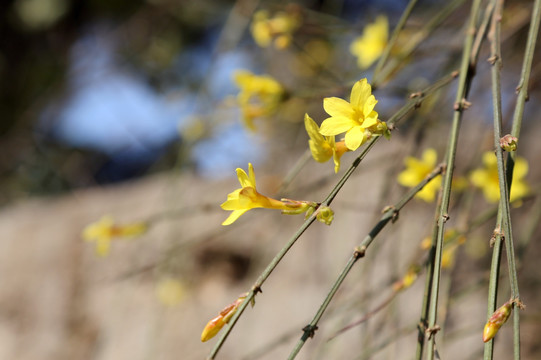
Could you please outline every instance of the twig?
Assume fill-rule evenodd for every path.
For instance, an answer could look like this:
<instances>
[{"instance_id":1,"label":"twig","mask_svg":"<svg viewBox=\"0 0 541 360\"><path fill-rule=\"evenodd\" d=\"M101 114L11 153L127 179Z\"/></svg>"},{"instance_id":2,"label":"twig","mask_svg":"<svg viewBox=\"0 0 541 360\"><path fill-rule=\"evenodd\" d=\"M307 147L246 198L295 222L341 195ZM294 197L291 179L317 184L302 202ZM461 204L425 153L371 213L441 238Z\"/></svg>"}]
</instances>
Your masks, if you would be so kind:
<instances>
[{"instance_id":1,"label":"twig","mask_svg":"<svg viewBox=\"0 0 541 360\"><path fill-rule=\"evenodd\" d=\"M541 0L536 0L534 3L524 58L520 81L517 87L518 95L513 120L511 135L519 138L523 115L524 106L528 96L528 85L536 42L538 34L541 16ZM505 234L505 242L511 287L512 297L520 301L514 251L514 245L511 238ZM513 302L514 355L514 359L520 359L520 322L519 307ZM511 188L514 166L515 164L516 152L510 152L507 158L506 178L509 189Z\"/></svg>"},{"instance_id":2,"label":"twig","mask_svg":"<svg viewBox=\"0 0 541 360\"><path fill-rule=\"evenodd\" d=\"M310 160L312 156L310 149L307 149L297 161L293 167L288 173L285 177L277 192L278 194L282 194L285 191L292 181L298 174L306 164Z\"/></svg>"},{"instance_id":3,"label":"twig","mask_svg":"<svg viewBox=\"0 0 541 360\"><path fill-rule=\"evenodd\" d=\"M494 11L491 23L491 30L489 36L491 48L491 56L489 60L492 65L491 71L493 106L494 143L497 159L498 175L500 190L500 194L499 209L495 228L491 241L493 244L493 253L490 272L488 298L487 303L487 318L488 320L496 308L498 291L499 276L502 248L501 243L504 238L512 238L509 203L508 189L505 176L505 167L503 159L503 152L499 142L502 135L501 91L501 85L500 74L502 65L500 48L501 44L500 36L501 30L502 3L501 0L493 0ZM493 358L493 339L484 344L484 352L483 359L490 360Z\"/></svg>"},{"instance_id":4,"label":"twig","mask_svg":"<svg viewBox=\"0 0 541 360\"><path fill-rule=\"evenodd\" d=\"M352 268L357 261L364 256L368 248L372 242L379 233L390 221L394 222L397 218L400 210L430 181L443 172L445 167L442 163L423 180L423 181L413 188L398 202L393 206L389 206L379 221L372 229L359 245L355 248L353 253L335 282L332 287L327 296L316 313L313 319L303 330L304 332L289 356L289 360L294 359L309 338L313 337L320 319L326 310L332 299Z\"/></svg>"},{"instance_id":5,"label":"twig","mask_svg":"<svg viewBox=\"0 0 541 360\"><path fill-rule=\"evenodd\" d=\"M214 359L233 328L249 303L253 302L256 294L261 291L261 287L285 255L305 231L315 220L315 213L307 219L273 259L256 281L235 314L231 319L228 325L209 355L207 359ZM456 73L454 72L444 77L418 94L414 97L410 97L409 101L386 122L389 126L393 125L403 118L410 111L418 107L425 97L449 83L456 77ZM345 173L322 203L323 206L329 206L343 186L364 158L368 152L381 137L375 137L367 143L360 155L355 159L350 167Z\"/></svg>"},{"instance_id":6,"label":"twig","mask_svg":"<svg viewBox=\"0 0 541 360\"><path fill-rule=\"evenodd\" d=\"M398 38L400 33L404 27L404 26L418 0L410 0L407 6L403 12L400 19L396 25L390 38L381 56L378 61L374 70L373 76L372 87L375 88L377 87L379 78L378 76L388 58L389 58L390 53Z\"/></svg>"},{"instance_id":7,"label":"twig","mask_svg":"<svg viewBox=\"0 0 541 360\"><path fill-rule=\"evenodd\" d=\"M389 76L391 74L404 64L404 60L412 54L417 48L436 28L440 26L442 22L454 12L459 6L463 4L465 0L454 0L449 2L441 11L431 18L431 20L420 30L410 38L410 39L402 48L401 54L390 61L379 73L378 78L374 78L373 84L375 82L377 86L382 85Z\"/></svg>"},{"instance_id":8,"label":"twig","mask_svg":"<svg viewBox=\"0 0 541 360\"><path fill-rule=\"evenodd\" d=\"M455 108L447 152L447 170L444 177L442 190L441 203L437 221L437 235L435 247L433 271L429 305L428 310L428 327L426 330L428 335L427 356L428 360L434 359L436 334L439 329L436 323L437 319L439 287L440 283L441 263L445 224L449 217L448 213L451 190L451 186L453 173L460 126L468 92L473 74L470 59L471 59L473 42L476 31L475 24L480 4L480 0L474 0L472 4L467 32L464 43L461 67L455 103Z\"/></svg>"}]
</instances>

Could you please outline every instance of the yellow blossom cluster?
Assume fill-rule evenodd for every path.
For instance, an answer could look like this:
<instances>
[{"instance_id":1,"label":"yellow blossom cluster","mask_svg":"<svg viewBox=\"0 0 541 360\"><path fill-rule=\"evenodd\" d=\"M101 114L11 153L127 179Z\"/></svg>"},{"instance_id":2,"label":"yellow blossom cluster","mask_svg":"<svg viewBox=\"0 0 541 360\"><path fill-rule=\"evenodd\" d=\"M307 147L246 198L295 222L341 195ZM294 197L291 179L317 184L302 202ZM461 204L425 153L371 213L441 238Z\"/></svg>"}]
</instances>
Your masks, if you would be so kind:
<instances>
[{"instance_id":1,"label":"yellow blossom cluster","mask_svg":"<svg viewBox=\"0 0 541 360\"><path fill-rule=\"evenodd\" d=\"M383 16L378 16L375 21L375 22L368 25L364 28L363 34L355 39L350 46L350 52L357 57L357 63L360 69L367 69L381 56L387 44L389 28L387 17Z\"/></svg>"},{"instance_id":2,"label":"yellow blossom cluster","mask_svg":"<svg viewBox=\"0 0 541 360\"><path fill-rule=\"evenodd\" d=\"M240 90L237 96L237 100L241 110L243 123L250 131L255 131L254 119L271 115L275 112L277 107L283 99L285 92L282 86L275 80L271 77L266 75L256 75L247 71L241 70L234 73L234 81Z\"/></svg>"},{"instance_id":3,"label":"yellow blossom cluster","mask_svg":"<svg viewBox=\"0 0 541 360\"><path fill-rule=\"evenodd\" d=\"M345 145L349 150L354 151L374 136L379 136L383 135L387 138L390 138L390 132L387 127L386 123L378 119L378 114L374 109L377 101L371 91L371 87L366 78L358 81L354 84L352 88L349 102L343 99L335 97L325 98L323 104L324 110L331 116L322 122L320 129L320 134L327 136L334 136L345 132Z\"/></svg>"},{"instance_id":4,"label":"yellow blossom cluster","mask_svg":"<svg viewBox=\"0 0 541 360\"><path fill-rule=\"evenodd\" d=\"M377 101L371 91L371 86L366 79L361 79L354 84L352 88L349 102L343 99L335 97L325 98L323 104L325 111L331 116L322 122L320 128L310 116L305 115L305 127L309 137L309 145L313 158L319 162L326 162L332 158L335 165L335 172L339 172L341 156L348 151L354 151L368 140L375 136L384 136L390 139L390 132L385 122L378 119L378 114L374 109ZM343 140L336 142L334 136L346 132Z\"/></svg>"},{"instance_id":5,"label":"yellow blossom cluster","mask_svg":"<svg viewBox=\"0 0 541 360\"><path fill-rule=\"evenodd\" d=\"M300 17L298 11L282 12L277 12L272 18L267 10L258 10L254 15L252 24L251 25L251 32L255 42L261 47L267 47L272 44L278 49L285 49L291 44L293 33L300 27Z\"/></svg>"}]
</instances>

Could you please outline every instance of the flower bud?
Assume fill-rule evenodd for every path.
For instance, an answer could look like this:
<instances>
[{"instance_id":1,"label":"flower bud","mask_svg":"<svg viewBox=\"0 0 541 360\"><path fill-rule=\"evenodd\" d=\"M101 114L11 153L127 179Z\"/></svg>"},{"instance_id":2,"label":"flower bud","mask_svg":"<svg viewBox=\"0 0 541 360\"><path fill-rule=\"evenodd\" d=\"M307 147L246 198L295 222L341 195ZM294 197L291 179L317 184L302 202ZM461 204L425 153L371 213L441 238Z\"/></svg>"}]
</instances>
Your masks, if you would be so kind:
<instances>
[{"instance_id":1,"label":"flower bud","mask_svg":"<svg viewBox=\"0 0 541 360\"><path fill-rule=\"evenodd\" d=\"M483 341L486 342L490 341L497 333L502 325L506 322L511 312L513 302L510 300L503 305L494 312L486 324L484 328L483 335Z\"/></svg>"},{"instance_id":2,"label":"flower bud","mask_svg":"<svg viewBox=\"0 0 541 360\"><path fill-rule=\"evenodd\" d=\"M201 335L201 341L206 342L212 338L222 329L225 324L227 324L236 312L241 303L243 302L247 295L248 294L243 294L234 302L230 304L223 309L218 316L209 321L205 327Z\"/></svg>"},{"instance_id":3,"label":"flower bud","mask_svg":"<svg viewBox=\"0 0 541 360\"><path fill-rule=\"evenodd\" d=\"M500 139L500 145L503 150L510 152L515 150L516 152L518 139L515 137L509 134L506 135Z\"/></svg>"},{"instance_id":4,"label":"flower bud","mask_svg":"<svg viewBox=\"0 0 541 360\"><path fill-rule=\"evenodd\" d=\"M333 210L329 207L325 206L321 206L318 210L317 212L316 219L321 222L325 223L326 225L330 225L332 222L334 218L334 214Z\"/></svg>"}]
</instances>

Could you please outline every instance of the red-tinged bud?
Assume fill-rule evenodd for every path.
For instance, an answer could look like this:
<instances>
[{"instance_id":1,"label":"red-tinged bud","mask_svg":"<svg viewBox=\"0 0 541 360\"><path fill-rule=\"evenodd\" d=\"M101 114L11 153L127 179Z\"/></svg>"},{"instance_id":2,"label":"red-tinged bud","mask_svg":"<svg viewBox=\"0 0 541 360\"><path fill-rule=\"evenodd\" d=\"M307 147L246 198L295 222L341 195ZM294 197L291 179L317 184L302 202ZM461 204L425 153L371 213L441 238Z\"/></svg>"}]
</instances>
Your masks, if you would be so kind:
<instances>
[{"instance_id":1,"label":"red-tinged bud","mask_svg":"<svg viewBox=\"0 0 541 360\"><path fill-rule=\"evenodd\" d=\"M483 335L483 341L486 342L490 341L497 333L501 327L507 320L511 312L512 306L513 301L511 299L502 306L495 311L487 322L484 328Z\"/></svg>"},{"instance_id":2,"label":"red-tinged bud","mask_svg":"<svg viewBox=\"0 0 541 360\"><path fill-rule=\"evenodd\" d=\"M515 137L509 134L507 134L500 139L500 145L502 149L509 152L514 151L516 152L518 139Z\"/></svg>"},{"instance_id":3,"label":"red-tinged bud","mask_svg":"<svg viewBox=\"0 0 541 360\"><path fill-rule=\"evenodd\" d=\"M205 327L201 335L201 341L206 342L212 338L222 329L225 324L227 324L236 312L241 303L243 302L246 297L246 294L243 294L234 302L230 304L223 309L218 316L209 321Z\"/></svg>"}]
</instances>

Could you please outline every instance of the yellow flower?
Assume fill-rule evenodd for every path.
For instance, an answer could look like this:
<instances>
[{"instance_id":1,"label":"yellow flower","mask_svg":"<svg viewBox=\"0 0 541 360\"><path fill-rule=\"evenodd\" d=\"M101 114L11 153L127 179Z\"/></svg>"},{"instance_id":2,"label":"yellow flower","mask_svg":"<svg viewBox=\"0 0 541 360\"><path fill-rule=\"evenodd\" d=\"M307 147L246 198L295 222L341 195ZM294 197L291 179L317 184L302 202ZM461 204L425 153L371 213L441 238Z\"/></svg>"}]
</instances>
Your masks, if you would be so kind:
<instances>
[{"instance_id":1,"label":"yellow flower","mask_svg":"<svg viewBox=\"0 0 541 360\"><path fill-rule=\"evenodd\" d=\"M425 150L421 160L413 157L408 157L405 159L406 169L398 175L398 183L409 188L417 185L429 175L435 168L437 160L437 154L435 150L430 148ZM436 194L439 189L441 182L441 177L437 177L424 186L423 189L416 194L417 197L427 202L431 202L434 201Z\"/></svg>"},{"instance_id":2,"label":"yellow flower","mask_svg":"<svg viewBox=\"0 0 541 360\"><path fill-rule=\"evenodd\" d=\"M256 208L279 209L285 214L299 214L304 212L310 208L316 206L316 203L286 199L278 200L267 197L257 192L256 188L255 175L252 164L249 162L249 175L243 169L237 168L236 171L241 188L234 191L227 195L227 200L220 206L225 210L230 210L234 211L229 216L221 225L230 225L248 210Z\"/></svg>"},{"instance_id":3,"label":"yellow flower","mask_svg":"<svg viewBox=\"0 0 541 360\"><path fill-rule=\"evenodd\" d=\"M201 335L201 341L205 342L212 338L222 329L224 325L228 323L237 310L244 300L248 294L243 294L234 302L223 309L218 316L208 322L203 331Z\"/></svg>"},{"instance_id":4,"label":"yellow flower","mask_svg":"<svg viewBox=\"0 0 541 360\"><path fill-rule=\"evenodd\" d=\"M328 161L332 156L335 166L335 173L339 172L340 164L340 157L347 151L349 151L345 145L345 141L335 142L335 136L324 136L320 134L319 127L313 119L307 114L305 114L304 122L306 130L309 136L309 145L313 158L317 161L322 163Z\"/></svg>"},{"instance_id":5,"label":"yellow flower","mask_svg":"<svg viewBox=\"0 0 541 360\"><path fill-rule=\"evenodd\" d=\"M278 104L283 100L284 91L283 87L275 80L269 76L263 75L259 76L249 72L241 70L234 73L234 81L240 90L236 98L241 109L243 122L246 127L252 131L256 130L253 122L255 118L272 115L275 111Z\"/></svg>"},{"instance_id":6,"label":"yellow flower","mask_svg":"<svg viewBox=\"0 0 541 360\"><path fill-rule=\"evenodd\" d=\"M174 306L180 303L184 297L185 289L182 283L178 280L171 278L164 278L159 281L156 287L156 294L158 298L164 305L169 306Z\"/></svg>"},{"instance_id":7,"label":"yellow flower","mask_svg":"<svg viewBox=\"0 0 541 360\"><path fill-rule=\"evenodd\" d=\"M353 41L350 47L350 52L357 57L358 66L362 69L365 69L371 66L382 54L387 44L389 27L387 17L383 16L378 16L375 22L368 25L364 28L363 34Z\"/></svg>"},{"instance_id":8,"label":"yellow flower","mask_svg":"<svg viewBox=\"0 0 541 360\"><path fill-rule=\"evenodd\" d=\"M489 151L483 154L483 161L484 167L474 170L469 177L473 185L481 189L487 201L494 203L499 202L500 194L497 164L497 159L494 153ZM524 179L528 172L528 163L524 158L516 157L510 196L511 201L526 195L530 192L529 186Z\"/></svg>"},{"instance_id":9,"label":"yellow flower","mask_svg":"<svg viewBox=\"0 0 541 360\"><path fill-rule=\"evenodd\" d=\"M373 136L378 136L383 135L388 138L390 134L385 122L379 121L377 112L373 110L378 101L375 98L371 93L371 87L366 78L354 83L351 93L350 102L334 97L324 99L324 109L332 117L325 119L321 125L320 134L327 136L333 136L345 132L345 144L347 148L353 151L355 150Z\"/></svg>"},{"instance_id":10,"label":"yellow flower","mask_svg":"<svg viewBox=\"0 0 541 360\"><path fill-rule=\"evenodd\" d=\"M148 227L146 223L136 223L125 225L115 225L112 217L108 216L103 216L99 221L88 225L83 230L82 236L85 241L96 241L96 251L97 255L102 256L108 255L110 248L110 243L113 238L129 238L141 235L147 231Z\"/></svg>"},{"instance_id":11,"label":"yellow flower","mask_svg":"<svg viewBox=\"0 0 541 360\"><path fill-rule=\"evenodd\" d=\"M259 10L254 14L253 21L251 25L251 32L255 42L261 47L267 47L273 42L276 49L284 49L288 47L292 41L292 34L300 27L300 20L298 11L286 12L277 12L274 17L270 18L268 10Z\"/></svg>"}]
</instances>

